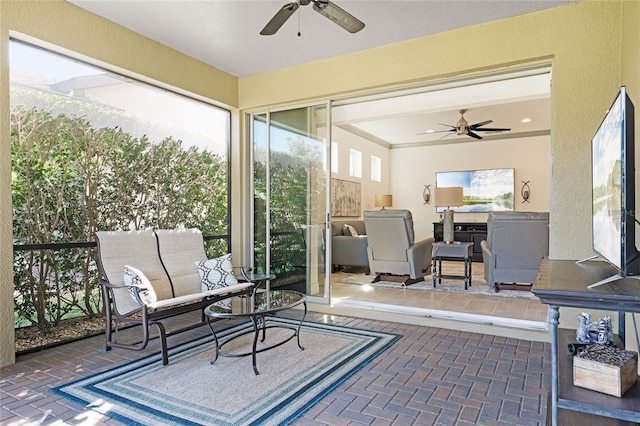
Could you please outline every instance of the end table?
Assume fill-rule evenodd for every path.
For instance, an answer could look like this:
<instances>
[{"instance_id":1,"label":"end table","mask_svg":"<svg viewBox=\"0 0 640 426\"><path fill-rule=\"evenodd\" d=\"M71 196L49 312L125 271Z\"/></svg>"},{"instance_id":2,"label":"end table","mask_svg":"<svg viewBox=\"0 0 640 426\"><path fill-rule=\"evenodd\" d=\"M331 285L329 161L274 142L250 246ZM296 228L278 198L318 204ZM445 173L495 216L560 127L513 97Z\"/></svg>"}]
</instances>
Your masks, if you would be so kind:
<instances>
[{"instance_id":1,"label":"end table","mask_svg":"<svg viewBox=\"0 0 640 426\"><path fill-rule=\"evenodd\" d=\"M464 279L465 291L471 284L473 246L473 242L455 242L451 243L439 242L434 242L432 248L432 256L433 270L432 274L433 280L433 286L436 287L436 283L441 284L442 278L459 278ZM442 275L442 258L455 258L464 260L464 276L450 275Z\"/></svg>"}]
</instances>

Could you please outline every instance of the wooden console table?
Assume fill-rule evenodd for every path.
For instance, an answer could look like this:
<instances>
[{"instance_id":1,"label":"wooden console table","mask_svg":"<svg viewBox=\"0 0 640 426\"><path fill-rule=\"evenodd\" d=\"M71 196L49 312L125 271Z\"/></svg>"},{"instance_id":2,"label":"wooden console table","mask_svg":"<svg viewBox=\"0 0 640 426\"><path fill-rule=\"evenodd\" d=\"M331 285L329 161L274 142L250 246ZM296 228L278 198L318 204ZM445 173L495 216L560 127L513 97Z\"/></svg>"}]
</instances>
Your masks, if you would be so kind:
<instances>
[{"instance_id":1,"label":"wooden console table","mask_svg":"<svg viewBox=\"0 0 640 426\"><path fill-rule=\"evenodd\" d=\"M568 343L575 342L575 330L566 330L558 331L559 315L559 307L571 307L583 309L599 309L618 312L618 334L624 344L625 338L625 312L640 313L640 280L628 278L613 281L588 290L589 285L615 274L616 270L605 262L591 261L578 264L570 260L550 260L544 259L542 263L532 291L544 303L549 305L549 322L551 326L551 425L556 426L560 424L570 424L564 417L570 417L578 412L585 413L587 417L579 420L581 424L596 424L588 422L589 416L603 416L593 418L597 424L608 424L602 417L619 420L612 424L627 424L623 422L640 422L640 383L638 382L621 398L604 394L574 386L572 376L572 357L566 349Z\"/></svg>"}]
</instances>

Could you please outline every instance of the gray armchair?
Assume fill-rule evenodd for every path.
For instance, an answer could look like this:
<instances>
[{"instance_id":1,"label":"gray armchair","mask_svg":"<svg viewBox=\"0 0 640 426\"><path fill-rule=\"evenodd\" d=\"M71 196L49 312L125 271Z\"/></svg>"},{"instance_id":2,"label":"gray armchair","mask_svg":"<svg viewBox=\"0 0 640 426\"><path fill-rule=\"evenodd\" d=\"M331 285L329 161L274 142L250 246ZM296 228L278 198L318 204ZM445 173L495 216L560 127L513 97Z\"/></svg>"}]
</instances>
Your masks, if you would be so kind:
<instances>
[{"instance_id":1,"label":"gray armchair","mask_svg":"<svg viewBox=\"0 0 640 426\"><path fill-rule=\"evenodd\" d=\"M490 287L494 288L496 292L501 288L520 289L530 289L536 278L542 259L548 256L549 250L549 214L545 212L490 212L487 223L487 239L481 242L483 258L485 279Z\"/></svg>"},{"instance_id":2,"label":"gray armchair","mask_svg":"<svg viewBox=\"0 0 640 426\"><path fill-rule=\"evenodd\" d=\"M411 212L407 210L381 210L377 211L367 211L363 213L368 243L367 251L370 270L377 275L373 282L382 280L400 282L404 285L410 284L424 280L424 275L428 272L431 265L431 256L434 239L431 237L418 242L414 242L415 237Z\"/></svg>"}]
</instances>

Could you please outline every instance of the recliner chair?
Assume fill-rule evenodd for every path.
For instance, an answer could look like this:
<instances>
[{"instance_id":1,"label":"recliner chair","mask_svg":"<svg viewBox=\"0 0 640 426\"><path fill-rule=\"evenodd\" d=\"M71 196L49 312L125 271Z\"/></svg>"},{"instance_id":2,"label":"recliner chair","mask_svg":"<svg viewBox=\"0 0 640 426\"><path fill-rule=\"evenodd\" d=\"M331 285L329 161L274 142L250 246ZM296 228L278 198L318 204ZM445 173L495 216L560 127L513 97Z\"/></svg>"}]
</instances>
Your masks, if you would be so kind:
<instances>
[{"instance_id":1,"label":"recliner chair","mask_svg":"<svg viewBox=\"0 0 640 426\"><path fill-rule=\"evenodd\" d=\"M364 211L363 215L367 232L368 245L367 250L370 271L377 275L373 282L382 280L400 282L404 285L410 284L424 280L424 275L428 272L431 265L431 259L432 245L435 240L431 237L418 242L414 242L415 238L412 215L409 210L381 210L377 211Z\"/></svg>"},{"instance_id":2,"label":"recliner chair","mask_svg":"<svg viewBox=\"0 0 640 426\"><path fill-rule=\"evenodd\" d=\"M542 259L548 256L549 250L549 212L490 212L487 223L487 239L481 242L484 267L484 275L488 285L498 292L500 288L508 289L530 290L536 278Z\"/></svg>"}]
</instances>

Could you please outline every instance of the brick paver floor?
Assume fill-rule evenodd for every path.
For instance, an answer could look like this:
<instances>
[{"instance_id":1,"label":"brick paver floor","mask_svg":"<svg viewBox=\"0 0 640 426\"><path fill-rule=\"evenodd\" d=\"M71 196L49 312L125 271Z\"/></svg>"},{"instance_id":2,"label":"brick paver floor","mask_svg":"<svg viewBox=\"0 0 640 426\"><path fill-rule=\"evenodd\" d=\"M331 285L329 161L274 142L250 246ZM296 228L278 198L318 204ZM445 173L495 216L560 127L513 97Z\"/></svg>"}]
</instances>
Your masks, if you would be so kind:
<instances>
[{"instance_id":1,"label":"brick paver floor","mask_svg":"<svg viewBox=\"0 0 640 426\"><path fill-rule=\"evenodd\" d=\"M380 330L403 335L397 343L327 395L293 424L298 425L540 425L545 423L548 391L550 387L550 344L428 327L309 312L307 320L325 322L354 327ZM102 353L103 335L18 357L16 365L0 369L1 425L116 425L120 423L53 394L50 388L158 351L158 342L153 340L145 351L140 352L118 349ZM190 340L209 332L205 326L169 339L171 345Z\"/></svg>"}]
</instances>

